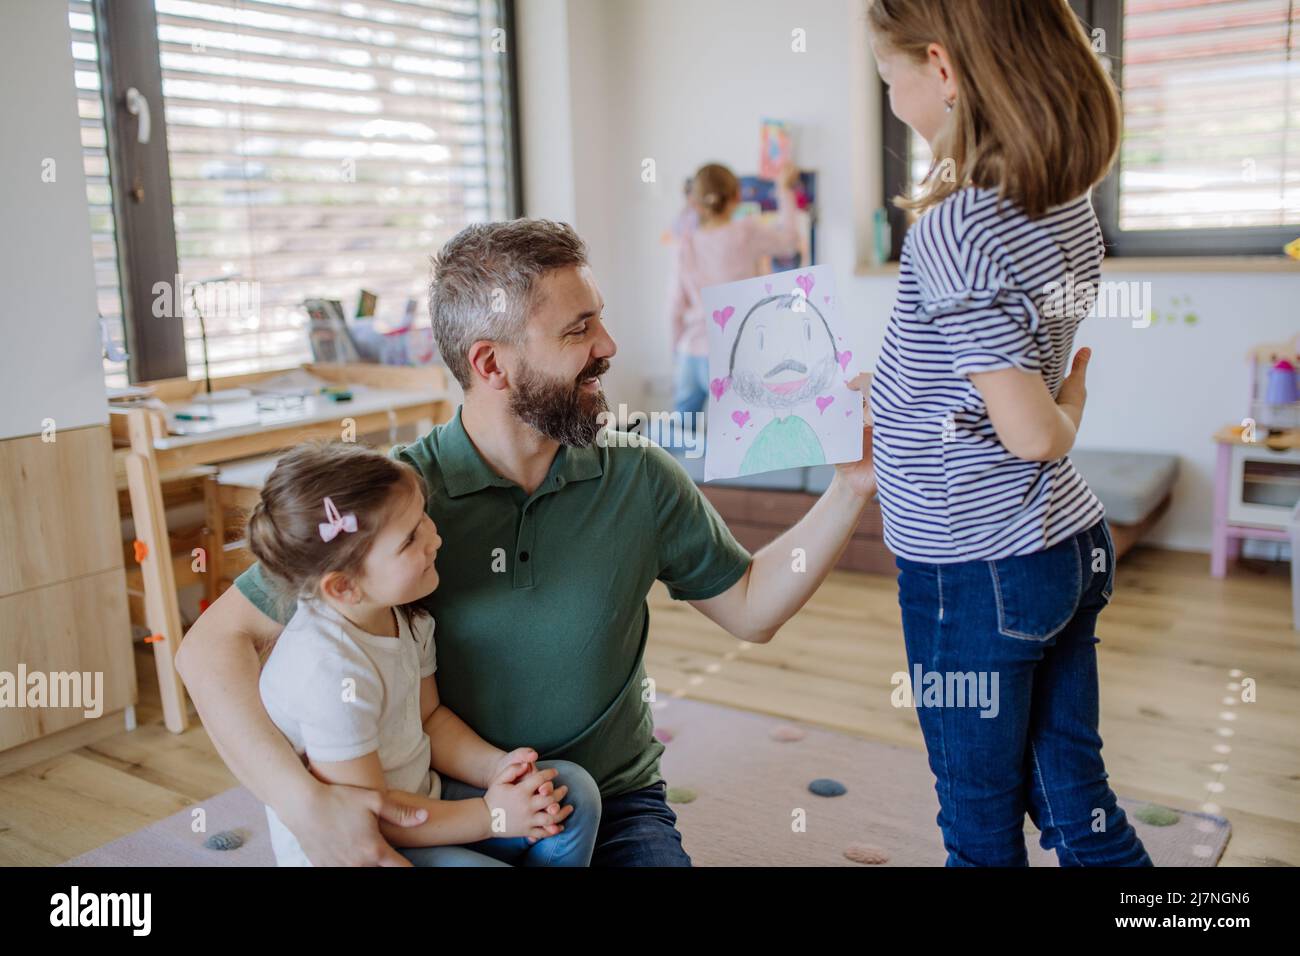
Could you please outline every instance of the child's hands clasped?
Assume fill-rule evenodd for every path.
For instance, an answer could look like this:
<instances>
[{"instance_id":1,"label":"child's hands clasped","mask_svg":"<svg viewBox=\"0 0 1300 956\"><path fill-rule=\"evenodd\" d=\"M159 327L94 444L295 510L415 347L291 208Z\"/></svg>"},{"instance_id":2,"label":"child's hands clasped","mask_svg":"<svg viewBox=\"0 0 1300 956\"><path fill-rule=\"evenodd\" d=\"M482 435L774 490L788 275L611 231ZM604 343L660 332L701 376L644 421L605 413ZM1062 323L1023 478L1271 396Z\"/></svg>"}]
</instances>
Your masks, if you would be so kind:
<instances>
[{"instance_id":1,"label":"child's hands clasped","mask_svg":"<svg viewBox=\"0 0 1300 956\"><path fill-rule=\"evenodd\" d=\"M530 772L536 769L533 765L538 757L537 751L529 747L520 747L507 753L503 752L493 767L488 777L489 781L495 781L501 772L513 764L524 764Z\"/></svg>"},{"instance_id":2,"label":"child's hands clasped","mask_svg":"<svg viewBox=\"0 0 1300 956\"><path fill-rule=\"evenodd\" d=\"M491 837L526 837L531 842L560 833L564 828L559 824L573 812L573 805L560 806L560 802L568 791L567 786L554 787L551 781L559 774L555 768L536 770L531 762L516 761L499 767L497 773L483 798L491 813L493 824L502 817L496 811L503 810L504 830L492 830Z\"/></svg>"}]
</instances>

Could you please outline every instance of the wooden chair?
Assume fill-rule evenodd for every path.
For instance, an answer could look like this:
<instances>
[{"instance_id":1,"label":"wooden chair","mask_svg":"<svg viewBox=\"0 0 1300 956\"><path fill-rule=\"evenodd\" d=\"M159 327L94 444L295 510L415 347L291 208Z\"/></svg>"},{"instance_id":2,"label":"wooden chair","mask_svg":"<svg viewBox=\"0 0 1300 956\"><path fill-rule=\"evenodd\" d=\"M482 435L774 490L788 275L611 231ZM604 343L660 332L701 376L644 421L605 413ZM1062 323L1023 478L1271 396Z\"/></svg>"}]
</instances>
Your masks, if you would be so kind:
<instances>
[{"instance_id":1,"label":"wooden chair","mask_svg":"<svg viewBox=\"0 0 1300 956\"><path fill-rule=\"evenodd\" d=\"M248 549L244 528L248 516L259 499L262 487L281 456L269 455L222 464L218 472L206 479L204 490L205 497L206 596L208 603L214 602L255 559Z\"/></svg>"},{"instance_id":2,"label":"wooden chair","mask_svg":"<svg viewBox=\"0 0 1300 956\"><path fill-rule=\"evenodd\" d=\"M259 500L262 488L280 458L279 454L244 459L222 464L217 472L206 478L204 489L206 519L204 533L207 563L205 596L209 604L217 599L255 559L248 547L244 531L247 518ZM392 445L382 443L372 447L386 453Z\"/></svg>"}]
</instances>

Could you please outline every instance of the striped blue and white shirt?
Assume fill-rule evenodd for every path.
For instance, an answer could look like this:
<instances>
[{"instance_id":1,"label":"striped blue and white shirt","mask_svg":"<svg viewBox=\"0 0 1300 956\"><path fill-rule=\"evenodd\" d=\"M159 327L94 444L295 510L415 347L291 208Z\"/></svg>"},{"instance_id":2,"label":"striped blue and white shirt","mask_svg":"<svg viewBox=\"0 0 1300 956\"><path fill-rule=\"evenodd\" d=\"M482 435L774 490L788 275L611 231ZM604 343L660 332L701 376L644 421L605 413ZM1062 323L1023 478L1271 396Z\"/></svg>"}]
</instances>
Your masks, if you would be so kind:
<instances>
[{"instance_id":1,"label":"striped blue and white shirt","mask_svg":"<svg viewBox=\"0 0 1300 956\"><path fill-rule=\"evenodd\" d=\"M1010 454L999 440L981 396L967 375L1013 367L1040 373L1055 396L1070 365L1076 328L1095 303L1104 249L1102 234L1088 193L1031 221L1014 203L998 201L995 189L964 188L923 214L905 236L901 256L898 294L872 384L869 402L874 420L874 455L886 545L900 558L931 563L989 560L1041 551L1098 522L1104 508L1067 458L1048 462L1025 461Z\"/></svg>"}]
</instances>

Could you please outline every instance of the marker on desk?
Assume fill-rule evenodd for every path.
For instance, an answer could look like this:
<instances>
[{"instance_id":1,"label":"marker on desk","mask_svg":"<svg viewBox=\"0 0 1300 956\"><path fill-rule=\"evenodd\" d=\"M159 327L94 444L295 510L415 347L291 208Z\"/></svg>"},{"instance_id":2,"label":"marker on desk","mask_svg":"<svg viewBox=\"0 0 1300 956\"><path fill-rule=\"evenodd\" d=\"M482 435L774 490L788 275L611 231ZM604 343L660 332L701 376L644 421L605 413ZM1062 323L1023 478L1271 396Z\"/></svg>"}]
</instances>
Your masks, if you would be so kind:
<instances>
[{"instance_id":1,"label":"marker on desk","mask_svg":"<svg viewBox=\"0 0 1300 956\"><path fill-rule=\"evenodd\" d=\"M216 419L212 415L197 413L182 413L175 413L174 418L181 421L213 421Z\"/></svg>"}]
</instances>

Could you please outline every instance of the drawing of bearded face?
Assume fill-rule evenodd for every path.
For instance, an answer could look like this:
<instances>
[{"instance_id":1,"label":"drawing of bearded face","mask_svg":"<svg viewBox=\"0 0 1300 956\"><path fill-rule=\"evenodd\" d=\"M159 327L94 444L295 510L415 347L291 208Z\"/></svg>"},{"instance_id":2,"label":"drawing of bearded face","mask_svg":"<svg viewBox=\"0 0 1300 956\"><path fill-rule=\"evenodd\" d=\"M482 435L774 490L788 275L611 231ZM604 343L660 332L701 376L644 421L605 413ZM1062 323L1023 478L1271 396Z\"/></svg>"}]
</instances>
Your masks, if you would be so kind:
<instances>
[{"instance_id":1,"label":"drawing of bearded face","mask_svg":"<svg viewBox=\"0 0 1300 956\"><path fill-rule=\"evenodd\" d=\"M742 323L732 350L730 372L732 389L744 400L754 405L780 410L791 409L824 393L833 379L838 363L833 337L822 315L808 299L795 295L775 295L759 301L749 312Z\"/></svg>"}]
</instances>

